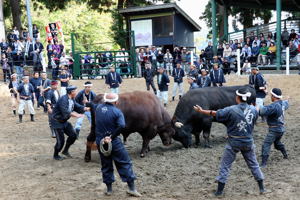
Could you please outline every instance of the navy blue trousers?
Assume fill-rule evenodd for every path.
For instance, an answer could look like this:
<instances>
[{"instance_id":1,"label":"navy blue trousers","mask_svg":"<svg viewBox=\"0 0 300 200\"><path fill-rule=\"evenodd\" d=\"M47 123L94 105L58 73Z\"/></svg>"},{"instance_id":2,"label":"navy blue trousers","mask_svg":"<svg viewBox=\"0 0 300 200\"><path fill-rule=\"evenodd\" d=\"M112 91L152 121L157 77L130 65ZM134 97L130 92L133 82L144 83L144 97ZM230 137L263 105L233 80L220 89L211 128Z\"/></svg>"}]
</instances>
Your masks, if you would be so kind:
<instances>
[{"instance_id":1,"label":"navy blue trousers","mask_svg":"<svg viewBox=\"0 0 300 200\"><path fill-rule=\"evenodd\" d=\"M132 167L132 163L128 153L127 152L120 138L117 138L112 141L112 151L110 156L105 156L99 151L101 162L102 167L101 169L104 183L107 184L113 183L115 181L113 164L113 160L114 162L118 172L123 182L130 182L136 179L136 177L133 171Z\"/></svg>"},{"instance_id":2,"label":"navy blue trousers","mask_svg":"<svg viewBox=\"0 0 300 200\"><path fill-rule=\"evenodd\" d=\"M274 148L277 150L281 151L285 151L285 147L283 143L282 144L281 139L284 133L283 132L279 132L269 131L269 132L266 137L262 146L262 156L269 156L270 150L273 143L274 143Z\"/></svg>"}]
</instances>

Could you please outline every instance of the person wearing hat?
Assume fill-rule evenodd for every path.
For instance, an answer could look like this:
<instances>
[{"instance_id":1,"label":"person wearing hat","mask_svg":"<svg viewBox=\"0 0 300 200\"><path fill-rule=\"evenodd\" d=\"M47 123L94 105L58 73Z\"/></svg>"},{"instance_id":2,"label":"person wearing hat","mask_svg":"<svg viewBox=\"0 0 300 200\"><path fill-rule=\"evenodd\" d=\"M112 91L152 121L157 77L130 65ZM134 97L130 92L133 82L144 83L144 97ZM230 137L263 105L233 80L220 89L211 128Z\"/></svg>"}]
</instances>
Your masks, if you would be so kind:
<instances>
[{"instance_id":1,"label":"person wearing hat","mask_svg":"<svg viewBox=\"0 0 300 200\"><path fill-rule=\"evenodd\" d=\"M267 94L267 90L266 85L267 84L263 76L259 71L259 68L256 66L254 64L251 68L251 73L249 76L249 84L253 86L255 88L256 92L256 105L257 107L261 107L264 105L264 101ZM262 122L264 122L264 118L262 116Z\"/></svg>"},{"instance_id":2,"label":"person wearing hat","mask_svg":"<svg viewBox=\"0 0 300 200\"><path fill-rule=\"evenodd\" d=\"M121 85L122 81L122 79L119 73L115 72L115 68L113 66L111 67L110 68L110 72L106 75L106 79L105 84L107 84L110 89L112 93L114 93L118 94L119 92L119 86Z\"/></svg>"},{"instance_id":3,"label":"person wearing hat","mask_svg":"<svg viewBox=\"0 0 300 200\"><path fill-rule=\"evenodd\" d=\"M213 66L213 68L210 73L210 78L212 83L214 87L219 87L223 86L224 85L222 84L226 82L223 71L220 67L219 69L219 65L218 63L214 63Z\"/></svg>"},{"instance_id":4,"label":"person wearing hat","mask_svg":"<svg viewBox=\"0 0 300 200\"><path fill-rule=\"evenodd\" d=\"M199 85L199 88L210 87L211 87L211 80L206 69L204 68L202 69L201 70L201 76L199 76L197 80L197 84Z\"/></svg>"},{"instance_id":5,"label":"person wearing hat","mask_svg":"<svg viewBox=\"0 0 300 200\"><path fill-rule=\"evenodd\" d=\"M260 116L265 116L267 120L267 123L269 127L269 132L265 138L264 142L262 146L262 162L261 166L266 167L269 156L271 145L274 144L275 149L281 151L282 154L284 159L287 159L288 157L285 147L285 146L281 141L282 136L283 136L285 131L284 112L289 108L289 104L288 100L282 100L283 96L281 90L278 88L273 88L270 93L271 93L271 99L272 103L270 105L258 107Z\"/></svg>"},{"instance_id":6,"label":"person wearing hat","mask_svg":"<svg viewBox=\"0 0 300 200\"><path fill-rule=\"evenodd\" d=\"M142 195L136 191L134 180L137 178L133 171L132 167L132 163L130 158L119 136L125 127L125 119L123 114L121 110L116 107L117 102L119 97L118 94L112 93L104 94L104 104L90 104L94 107L95 113L95 123L96 143L98 147L102 166L101 168L103 180L107 187L105 194L109 196L112 195L112 184L115 180L113 170L114 172L113 163L114 162L118 172L123 182L127 182L129 189L128 194L134 196L139 197Z\"/></svg>"},{"instance_id":7,"label":"person wearing hat","mask_svg":"<svg viewBox=\"0 0 300 200\"><path fill-rule=\"evenodd\" d=\"M16 75L15 73L11 75L10 83L9 83L8 87L10 91L11 95L11 103L14 116L16 116L17 103L18 99L18 92L17 92L19 85L19 83L17 79L17 73Z\"/></svg>"},{"instance_id":8,"label":"person wearing hat","mask_svg":"<svg viewBox=\"0 0 300 200\"><path fill-rule=\"evenodd\" d=\"M57 137L56 136L55 132L51 124L51 115L54 107L58 101L59 97L60 99L60 94L58 90L58 82L55 80L54 79L51 83L51 88L46 94L45 99L47 107L48 115L48 120L51 133L51 137L53 138Z\"/></svg>"},{"instance_id":9,"label":"person wearing hat","mask_svg":"<svg viewBox=\"0 0 300 200\"><path fill-rule=\"evenodd\" d=\"M188 76L187 81L190 85L190 90L199 88L199 86L196 82L196 78L193 76Z\"/></svg>"},{"instance_id":10,"label":"person wearing hat","mask_svg":"<svg viewBox=\"0 0 300 200\"><path fill-rule=\"evenodd\" d=\"M188 73L189 78L190 77L194 77L196 80L198 77L198 71L195 65L190 65L190 69Z\"/></svg>"},{"instance_id":11,"label":"person wearing hat","mask_svg":"<svg viewBox=\"0 0 300 200\"><path fill-rule=\"evenodd\" d=\"M96 94L91 90L93 85L90 81L88 81L84 83L84 89L79 92L75 98L75 101L79 104L83 106L85 106L88 102L92 102L96 96ZM84 117L84 116L82 117L77 119L75 126L75 131L77 135L78 138L79 136L79 135ZM90 124L91 122L91 113L90 111L86 111L84 114L87 118L89 122Z\"/></svg>"},{"instance_id":12,"label":"person wearing hat","mask_svg":"<svg viewBox=\"0 0 300 200\"><path fill-rule=\"evenodd\" d=\"M166 108L168 101L168 88L170 81L168 75L164 72L164 68L160 67L159 69L158 67L158 73L157 78L158 88L157 95L160 100L160 102L161 100Z\"/></svg>"},{"instance_id":13,"label":"person wearing hat","mask_svg":"<svg viewBox=\"0 0 300 200\"><path fill-rule=\"evenodd\" d=\"M77 93L77 87L71 85L66 88L67 94L60 97L52 110L51 121L51 125L55 132L56 136L56 143L54 149L54 154L53 158L56 160L61 160L65 159L58 154L64 148L62 154L69 158L71 158L69 151L70 146L74 143L77 137L72 124L68 121L70 117L77 117L75 118L83 117L83 112L90 110L90 109L79 104L75 100ZM68 136L65 146L65 138L64 133Z\"/></svg>"},{"instance_id":14,"label":"person wearing hat","mask_svg":"<svg viewBox=\"0 0 300 200\"><path fill-rule=\"evenodd\" d=\"M34 120L35 111L33 105L33 101L35 101L35 97L34 88L30 82L29 81L29 76L23 76L23 83L20 84L17 90L19 94L19 106L18 110L19 118L19 123L22 123L22 118L24 113L24 109L26 105L27 106L29 110L31 119L31 121L35 121Z\"/></svg>"},{"instance_id":15,"label":"person wearing hat","mask_svg":"<svg viewBox=\"0 0 300 200\"><path fill-rule=\"evenodd\" d=\"M143 76L145 79L146 83L147 91L150 91L150 86L151 86L156 96L157 92L156 87L155 87L153 79L155 75L155 71L151 68L151 64L148 60L145 64L145 68Z\"/></svg>"},{"instance_id":16,"label":"person wearing hat","mask_svg":"<svg viewBox=\"0 0 300 200\"><path fill-rule=\"evenodd\" d=\"M184 92L183 89L183 77L185 76L185 72L184 71L181 67L181 63L179 62L176 63L176 68L173 69L172 75L174 79L173 91L172 100L173 102L175 99L175 98L178 88L179 90L179 99L181 98Z\"/></svg>"},{"instance_id":17,"label":"person wearing hat","mask_svg":"<svg viewBox=\"0 0 300 200\"><path fill-rule=\"evenodd\" d=\"M203 110L199 105L194 106L194 110L202 114L210 116L215 118L217 122L223 123L227 128L227 141L221 162L219 173L216 179L218 183L217 191L215 193L216 196L221 196L222 194L230 172L232 164L236 158L236 155L239 151L242 154L256 181L258 182L260 193L264 193L265 191L263 183L264 176L259 166L255 153L255 147L253 137L253 132L255 121L257 120L258 114L255 107L247 104L247 100L251 97L251 94L247 88L242 88L236 91L236 98L235 98L237 105L230 106L223 109L217 111L209 110Z\"/></svg>"}]
</instances>

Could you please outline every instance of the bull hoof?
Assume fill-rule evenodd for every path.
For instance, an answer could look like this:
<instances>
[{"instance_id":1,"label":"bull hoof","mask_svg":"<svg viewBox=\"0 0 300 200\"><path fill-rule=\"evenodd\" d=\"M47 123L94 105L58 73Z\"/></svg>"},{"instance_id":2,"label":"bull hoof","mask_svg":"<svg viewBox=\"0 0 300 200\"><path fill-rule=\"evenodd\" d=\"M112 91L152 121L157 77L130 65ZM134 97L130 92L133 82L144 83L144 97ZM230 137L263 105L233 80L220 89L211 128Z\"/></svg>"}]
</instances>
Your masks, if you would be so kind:
<instances>
[{"instance_id":1,"label":"bull hoof","mask_svg":"<svg viewBox=\"0 0 300 200\"><path fill-rule=\"evenodd\" d=\"M141 158L144 158L145 156L144 152L143 154L142 152L140 155Z\"/></svg>"},{"instance_id":2,"label":"bull hoof","mask_svg":"<svg viewBox=\"0 0 300 200\"><path fill-rule=\"evenodd\" d=\"M87 162L90 162L91 160L91 156L87 156L87 154L84 159L86 163Z\"/></svg>"}]
</instances>

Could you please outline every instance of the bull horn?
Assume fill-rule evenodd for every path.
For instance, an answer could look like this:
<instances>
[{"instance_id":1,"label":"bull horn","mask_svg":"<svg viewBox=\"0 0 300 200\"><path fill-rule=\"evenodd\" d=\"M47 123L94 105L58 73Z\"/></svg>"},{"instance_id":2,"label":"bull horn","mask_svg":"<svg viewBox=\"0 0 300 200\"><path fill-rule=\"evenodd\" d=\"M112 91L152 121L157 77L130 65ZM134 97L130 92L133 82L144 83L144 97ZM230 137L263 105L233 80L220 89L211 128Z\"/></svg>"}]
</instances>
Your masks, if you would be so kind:
<instances>
[{"instance_id":1,"label":"bull horn","mask_svg":"<svg viewBox=\"0 0 300 200\"><path fill-rule=\"evenodd\" d=\"M175 125L177 128L181 128L183 125L184 124L180 122L176 122Z\"/></svg>"}]
</instances>

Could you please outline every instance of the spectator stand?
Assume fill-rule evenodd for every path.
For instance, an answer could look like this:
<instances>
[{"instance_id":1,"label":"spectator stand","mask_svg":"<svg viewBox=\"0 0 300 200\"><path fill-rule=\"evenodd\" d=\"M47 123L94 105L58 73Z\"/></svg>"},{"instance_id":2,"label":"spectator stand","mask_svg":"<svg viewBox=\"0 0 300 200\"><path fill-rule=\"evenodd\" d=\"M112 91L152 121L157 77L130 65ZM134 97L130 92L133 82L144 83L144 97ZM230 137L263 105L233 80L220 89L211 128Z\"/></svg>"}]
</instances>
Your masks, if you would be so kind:
<instances>
[{"instance_id":1,"label":"spectator stand","mask_svg":"<svg viewBox=\"0 0 300 200\"><path fill-rule=\"evenodd\" d=\"M105 50L97 51L82 51L76 50L76 41L75 33L71 33L72 49L72 53L74 60L73 72L72 73L74 79L77 79L86 77L89 79L95 79L99 77L105 77L109 70L109 68L114 67L118 73L122 76L132 77L137 75L136 68L136 56L135 47L134 32L132 31L127 34L130 39L130 44L128 48L115 51L110 51Z\"/></svg>"}]
</instances>

